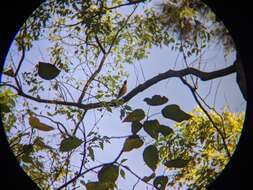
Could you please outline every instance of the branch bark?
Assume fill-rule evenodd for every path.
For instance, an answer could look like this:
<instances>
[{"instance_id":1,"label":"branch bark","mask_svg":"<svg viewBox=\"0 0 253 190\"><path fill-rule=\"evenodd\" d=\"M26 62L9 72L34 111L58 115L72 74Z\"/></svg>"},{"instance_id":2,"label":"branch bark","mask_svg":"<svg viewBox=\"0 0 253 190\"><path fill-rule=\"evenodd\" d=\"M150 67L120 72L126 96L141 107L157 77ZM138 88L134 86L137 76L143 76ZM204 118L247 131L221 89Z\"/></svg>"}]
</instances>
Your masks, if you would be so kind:
<instances>
[{"instance_id":1,"label":"branch bark","mask_svg":"<svg viewBox=\"0 0 253 190\"><path fill-rule=\"evenodd\" d=\"M230 66L223 69L218 70L210 72L204 72L191 67L180 70L169 70L163 73L157 75L143 83L139 85L132 90L121 99L119 100L114 99L110 101L105 101L93 103L84 104L73 102L62 101L58 100L54 100L40 99L36 97L31 96L22 91L23 90L12 85L4 84L1 85L4 86L9 86L15 89L20 96L42 103L53 104L69 106L77 107L85 110L101 108L106 106L115 107L123 104L127 102L133 98L133 97L147 89L153 85L163 80L174 77L183 77L191 74L195 76L200 78L202 81L206 81L226 76L230 74L232 74L236 72L236 67L234 64Z\"/></svg>"}]
</instances>

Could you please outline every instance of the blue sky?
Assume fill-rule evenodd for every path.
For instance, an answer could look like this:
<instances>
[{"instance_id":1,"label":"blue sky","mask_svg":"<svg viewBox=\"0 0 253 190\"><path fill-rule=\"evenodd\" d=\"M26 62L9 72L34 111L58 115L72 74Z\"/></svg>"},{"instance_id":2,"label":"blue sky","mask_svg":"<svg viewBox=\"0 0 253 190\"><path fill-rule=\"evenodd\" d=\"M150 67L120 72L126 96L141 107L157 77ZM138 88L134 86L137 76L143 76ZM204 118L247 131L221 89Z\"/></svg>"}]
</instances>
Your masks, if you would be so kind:
<instances>
[{"instance_id":1,"label":"blue sky","mask_svg":"<svg viewBox=\"0 0 253 190\"><path fill-rule=\"evenodd\" d=\"M161 48L155 47L151 50L148 58L141 61L137 61L132 65L125 64L125 68L129 74L128 83L128 89L131 90L141 83L150 78L169 69L178 69L185 68L183 57L176 52L171 51L171 47L165 47ZM199 83L199 92L204 98L208 93L210 87L211 91L206 100L209 105L213 106L220 112L226 104L232 112L245 111L246 104L240 92L236 82L236 75L232 74L221 79L216 79L212 81L202 82ZM180 80L176 78L166 80L162 81L136 96L127 103L134 108L142 108L147 111L148 107L142 99L158 94L166 96L169 100L168 104L178 104L184 111L189 112L197 105L188 88L182 84ZM103 118L97 126L98 130L102 135L110 136L123 136L131 134L130 124L121 122L119 115L119 109L115 108L112 113L106 112ZM210 71L222 68L232 64L236 56L231 55L224 59L224 52L219 44L211 44L207 49L206 53L201 57L202 64L206 64L205 71ZM21 71L28 71L40 61L48 62L50 60L47 48L49 46L48 41L37 41L31 51L27 53ZM149 175L151 171L144 163L142 159L142 151L145 146L137 150L134 150L129 153L124 153L121 158L128 158L127 164L140 176ZM110 162L118 155L125 138L112 140L112 143L106 145L104 151L99 150L95 151L96 162L90 165L95 165L101 162ZM118 182L123 189L127 189L135 184L136 178L126 171L127 181L119 178ZM91 129L95 122L94 111L89 111L85 118L84 123L87 130ZM19 60L19 56L13 44L6 60L6 66L10 61L10 55L12 55L15 63ZM174 123L167 119L162 118L160 114L152 119L159 119L159 122L172 127ZM73 164L79 166L81 157L77 154L73 160ZM93 181L96 180L95 174L87 174L84 179L89 179ZM150 109L150 114L159 112L163 106ZM145 185L140 182L135 189L144 189ZM31 101L30 105L44 106L43 104L39 104ZM66 126L70 127L71 123L67 121L63 121ZM51 98L51 95L44 92L45 98ZM45 137L48 135L40 131L38 134ZM22 108L21 102L18 102L18 109ZM45 82L44 85L48 86L49 82ZM144 72L144 78L142 74L141 67ZM142 130L141 135L146 135ZM159 172L164 170L160 167ZM78 97L78 93L73 95ZM57 119L62 120L59 116ZM218 87L217 94L215 93ZM146 142L151 143L151 140Z\"/></svg>"}]
</instances>

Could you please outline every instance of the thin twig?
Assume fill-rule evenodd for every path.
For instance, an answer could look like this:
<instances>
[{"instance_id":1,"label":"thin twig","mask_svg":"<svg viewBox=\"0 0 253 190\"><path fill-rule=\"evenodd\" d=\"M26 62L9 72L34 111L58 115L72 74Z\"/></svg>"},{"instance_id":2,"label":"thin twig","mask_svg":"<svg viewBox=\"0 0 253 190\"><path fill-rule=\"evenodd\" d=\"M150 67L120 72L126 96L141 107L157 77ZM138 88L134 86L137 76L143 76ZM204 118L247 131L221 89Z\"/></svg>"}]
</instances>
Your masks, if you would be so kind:
<instances>
[{"instance_id":1,"label":"thin twig","mask_svg":"<svg viewBox=\"0 0 253 190\"><path fill-rule=\"evenodd\" d=\"M195 100L198 104L199 106L206 115L212 124L213 126L221 137L224 147L228 157L231 158L231 155L229 150L228 149L225 138L222 132L215 123L212 118L206 110L198 99L195 93L195 91L193 87L188 83L187 82L186 80L181 77L182 78L180 78L183 83L184 84L189 88L192 93L193 96Z\"/></svg>"}]
</instances>

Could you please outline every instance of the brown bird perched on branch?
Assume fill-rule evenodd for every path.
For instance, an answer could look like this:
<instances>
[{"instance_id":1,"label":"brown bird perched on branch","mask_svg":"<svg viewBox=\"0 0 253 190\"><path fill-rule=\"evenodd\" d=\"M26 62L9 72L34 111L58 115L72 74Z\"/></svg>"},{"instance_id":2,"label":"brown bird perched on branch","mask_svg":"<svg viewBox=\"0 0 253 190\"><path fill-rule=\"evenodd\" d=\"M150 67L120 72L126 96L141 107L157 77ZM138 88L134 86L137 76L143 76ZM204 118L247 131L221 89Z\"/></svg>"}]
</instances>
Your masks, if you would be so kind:
<instances>
[{"instance_id":1,"label":"brown bird perched on branch","mask_svg":"<svg viewBox=\"0 0 253 190\"><path fill-rule=\"evenodd\" d=\"M118 98L124 95L127 91L127 80L125 80L123 84L123 85L119 91L118 96L117 94L117 98Z\"/></svg>"}]
</instances>

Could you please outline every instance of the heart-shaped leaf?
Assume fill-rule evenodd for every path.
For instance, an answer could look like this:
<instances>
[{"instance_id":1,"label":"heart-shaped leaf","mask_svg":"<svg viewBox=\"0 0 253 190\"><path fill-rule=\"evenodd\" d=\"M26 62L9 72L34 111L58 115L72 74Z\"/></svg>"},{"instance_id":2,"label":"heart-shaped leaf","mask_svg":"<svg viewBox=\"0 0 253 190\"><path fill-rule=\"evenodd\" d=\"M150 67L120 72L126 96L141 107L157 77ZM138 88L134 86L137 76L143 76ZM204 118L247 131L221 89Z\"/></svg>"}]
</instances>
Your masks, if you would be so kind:
<instances>
[{"instance_id":1,"label":"heart-shaped leaf","mask_svg":"<svg viewBox=\"0 0 253 190\"><path fill-rule=\"evenodd\" d=\"M146 163L148 167L154 171L157 167L159 161L159 157L157 148L153 145L151 145L146 147L143 153L143 159L145 163Z\"/></svg>"},{"instance_id":2,"label":"heart-shaped leaf","mask_svg":"<svg viewBox=\"0 0 253 190\"><path fill-rule=\"evenodd\" d=\"M159 130L160 133L164 136L166 136L170 134L174 133L173 129L172 129L169 127L164 125L160 125L158 130Z\"/></svg>"},{"instance_id":3,"label":"heart-shaped leaf","mask_svg":"<svg viewBox=\"0 0 253 190\"><path fill-rule=\"evenodd\" d=\"M158 138L159 128L160 124L159 124L158 120L148 120L144 122L143 127L144 131L148 133L152 138L156 139Z\"/></svg>"},{"instance_id":4,"label":"heart-shaped leaf","mask_svg":"<svg viewBox=\"0 0 253 190\"><path fill-rule=\"evenodd\" d=\"M54 130L54 128L45 124L41 122L40 121L39 119L31 115L30 115L29 119L29 123L31 126L32 127L38 129L42 131L49 131Z\"/></svg>"},{"instance_id":5,"label":"heart-shaped leaf","mask_svg":"<svg viewBox=\"0 0 253 190\"><path fill-rule=\"evenodd\" d=\"M165 190L166 186L168 182L168 177L166 176L158 176L154 179L153 184L157 189L161 190Z\"/></svg>"},{"instance_id":6,"label":"heart-shaped leaf","mask_svg":"<svg viewBox=\"0 0 253 190\"><path fill-rule=\"evenodd\" d=\"M180 158L172 160L170 160L165 162L164 165L169 168L173 167L174 168L182 168L186 166L188 164L189 160L185 160Z\"/></svg>"},{"instance_id":7,"label":"heart-shaped leaf","mask_svg":"<svg viewBox=\"0 0 253 190\"><path fill-rule=\"evenodd\" d=\"M78 147L82 144L83 141L79 139L78 138L73 136L74 137L68 137L70 138L63 139L60 145L60 151L64 152L68 152Z\"/></svg>"},{"instance_id":8,"label":"heart-shaped leaf","mask_svg":"<svg viewBox=\"0 0 253 190\"><path fill-rule=\"evenodd\" d=\"M143 141L138 135L133 135L129 137L125 140L123 147L123 151L126 152L128 152L134 149L136 149L142 146L144 142Z\"/></svg>"},{"instance_id":9,"label":"heart-shaped leaf","mask_svg":"<svg viewBox=\"0 0 253 190\"><path fill-rule=\"evenodd\" d=\"M162 109L162 115L166 118L171 119L177 122L182 122L182 121L190 119L192 116L181 110L179 106L174 104L170 105L168 105Z\"/></svg>"},{"instance_id":10,"label":"heart-shaped leaf","mask_svg":"<svg viewBox=\"0 0 253 190\"><path fill-rule=\"evenodd\" d=\"M135 109L135 110L128 114L126 117L123 121L124 122L133 122L140 121L145 118L145 114L143 110L141 109Z\"/></svg>"},{"instance_id":11,"label":"heart-shaped leaf","mask_svg":"<svg viewBox=\"0 0 253 190\"><path fill-rule=\"evenodd\" d=\"M141 130L142 126L142 124L140 122L136 121L137 122L132 122L131 128L131 132L134 134L136 134Z\"/></svg>"},{"instance_id":12,"label":"heart-shaped leaf","mask_svg":"<svg viewBox=\"0 0 253 190\"><path fill-rule=\"evenodd\" d=\"M152 96L152 98L145 98L144 100L148 105L155 106L159 106L164 104L168 102L168 98L164 96L157 95L153 95L155 96Z\"/></svg>"},{"instance_id":13,"label":"heart-shaped leaf","mask_svg":"<svg viewBox=\"0 0 253 190\"><path fill-rule=\"evenodd\" d=\"M55 78L59 75L60 71L56 66L49 63L41 62L39 62L38 65L38 75L42 78L46 80L51 80Z\"/></svg>"},{"instance_id":14,"label":"heart-shaped leaf","mask_svg":"<svg viewBox=\"0 0 253 190\"><path fill-rule=\"evenodd\" d=\"M110 182L114 183L117 179L119 175L119 167L115 165L108 164L104 166L103 166L99 172L98 173L98 178L100 182Z\"/></svg>"}]
</instances>

